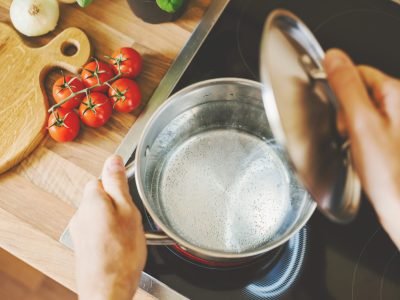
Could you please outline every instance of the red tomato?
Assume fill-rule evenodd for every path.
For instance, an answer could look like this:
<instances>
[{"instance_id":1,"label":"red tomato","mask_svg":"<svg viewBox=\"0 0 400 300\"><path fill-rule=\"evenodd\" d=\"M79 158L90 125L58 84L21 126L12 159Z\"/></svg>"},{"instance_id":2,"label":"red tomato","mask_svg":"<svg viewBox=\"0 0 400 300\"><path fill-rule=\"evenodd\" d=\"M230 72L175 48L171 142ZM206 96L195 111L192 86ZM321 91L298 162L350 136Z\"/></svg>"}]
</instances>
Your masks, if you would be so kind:
<instances>
[{"instance_id":1,"label":"red tomato","mask_svg":"<svg viewBox=\"0 0 400 300\"><path fill-rule=\"evenodd\" d=\"M130 112L137 108L140 105L142 96L139 87L137 83L130 79L122 78L114 82L109 89L108 94L113 103L114 109L120 112Z\"/></svg>"},{"instance_id":2,"label":"red tomato","mask_svg":"<svg viewBox=\"0 0 400 300\"><path fill-rule=\"evenodd\" d=\"M111 102L108 97L101 93L93 92L84 98L79 108L80 117L84 124L88 126L97 128L105 124L110 118L112 114L112 106Z\"/></svg>"},{"instance_id":3,"label":"red tomato","mask_svg":"<svg viewBox=\"0 0 400 300\"><path fill-rule=\"evenodd\" d=\"M110 62L113 66L115 73L118 74L118 64L120 64L120 69L123 77L130 78L135 78L141 72L142 68L142 57L137 51L132 48L125 47L118 50L114 52L110 58Z\"/></svg>"},{"instance_id":4,"label":"red tomato","mask_svg":"<svg viewBox=\"0 0 400 300\"><path fill-rule=\"evenodd\" d=\"M108 81L113 78L115 74L112 66L104 62L98 61L97 60L84 65L81 75L83 82L86 87L92 87L101 84L100 86L96 87L91 90L93 92L107 92L108 86L104 84L107 80Z\"/></svg>"},{"instance_id":5,"label":"red tomato","mask_svg":"<svg viewBox=\"0 0 400 300\"><path fill-rule=\"evenodd\" d=\"M55 102L59 103L64 100L72 94L80 91L84 89L84 85L78 78L69 76L63 76L56 81L53 86L52 92ZM71 110L79 105L82 99L84 98L85 94L81 93L68 100L68 101L61 106L63 109Z\"/></svg>"},{"instance_id":6,"label":"red tomato","mask_svg":"<svg viewBox=\"0 0 400 300\"><path fill-rule=\"evenodd\" d=\"M59 142L65 142L74 140L78 134L80 129L80 123L78 115L73 111L61 108L59 108L50 114L48 121L48 128L50 136L55 140Z\"/></svg>"}]
</instances>

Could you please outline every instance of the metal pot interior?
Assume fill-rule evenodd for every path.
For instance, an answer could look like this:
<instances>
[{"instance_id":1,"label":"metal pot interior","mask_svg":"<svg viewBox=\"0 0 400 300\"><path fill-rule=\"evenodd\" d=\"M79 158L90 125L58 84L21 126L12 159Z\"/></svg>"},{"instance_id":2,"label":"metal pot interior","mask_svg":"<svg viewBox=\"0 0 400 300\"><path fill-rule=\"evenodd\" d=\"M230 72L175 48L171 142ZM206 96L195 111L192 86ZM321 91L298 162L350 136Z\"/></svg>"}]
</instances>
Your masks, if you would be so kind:
<instances>
[{"instance_id":1,"label":"metal pot interior","mask_svg":"<svg viewBox=\"0 0 400 300\"><path fill-rule=\"evenodd\" d=\"M279 146L275 144L266 116L261 98L261 85L255 82L238 79L220 79L194 85L174 95L155 115L147 126L137 151L137 184L143 201L150 214L162 230L187 249L196 253L218 258L242 258L256 255L278 246L304 225L311 215L315 207L308 194L296 180Z\"/></svg>"}]
</instances>

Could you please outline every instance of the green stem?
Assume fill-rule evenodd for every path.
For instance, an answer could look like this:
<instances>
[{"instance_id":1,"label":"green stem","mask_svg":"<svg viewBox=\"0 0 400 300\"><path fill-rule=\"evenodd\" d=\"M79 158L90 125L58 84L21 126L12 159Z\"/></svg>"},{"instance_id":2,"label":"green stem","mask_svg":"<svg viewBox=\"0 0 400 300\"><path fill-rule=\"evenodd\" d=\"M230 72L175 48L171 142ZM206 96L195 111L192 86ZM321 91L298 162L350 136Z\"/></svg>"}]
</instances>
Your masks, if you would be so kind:
<instances>
[{"instance_id":1,"label":"green stem","mask_svg":"<svg viewBox=\"0 0 400 300\"><path fill-rule=\"evenodd\" d=\"M86 88L77 92L74 92L69 96L60 102L55 104L49 108L48 112L50 113L54 111L56 109L60 107L67 102L76 96L83 93L87 93L93 89L97 87L99 87L103 85L108 85L112 82L120 78L122 74L120 70L119 73L109 80L104 82L100 84L98 79L98 83L95 85L91 87Z\"/></svg>"}]
</instances>

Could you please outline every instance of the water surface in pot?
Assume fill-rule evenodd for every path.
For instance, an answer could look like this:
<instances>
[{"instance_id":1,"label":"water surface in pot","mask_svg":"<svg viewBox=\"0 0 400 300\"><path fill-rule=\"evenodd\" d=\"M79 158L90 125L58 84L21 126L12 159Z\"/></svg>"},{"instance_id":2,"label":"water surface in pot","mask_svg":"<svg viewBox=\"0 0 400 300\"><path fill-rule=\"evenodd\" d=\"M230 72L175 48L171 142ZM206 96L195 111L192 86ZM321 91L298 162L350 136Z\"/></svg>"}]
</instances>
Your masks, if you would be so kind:
<instances>
[{"instance_id":1,"label":"water surface in pot","mask_svg":"<svg viewBox=\"0 0 400 300\"><path fill-rule=\"evenodd\" d=\"M228 252L241 252L258 248L272 238L284 221L290 205L290 197L289 188L290 180L284 164L271 146L263 140L246 132L227 128L204 131L191 137L181 144L165 161L160 180L159 200L170 226L176 230L179 235L191 243L205 249Z\"/></svg>"}]
</instances>

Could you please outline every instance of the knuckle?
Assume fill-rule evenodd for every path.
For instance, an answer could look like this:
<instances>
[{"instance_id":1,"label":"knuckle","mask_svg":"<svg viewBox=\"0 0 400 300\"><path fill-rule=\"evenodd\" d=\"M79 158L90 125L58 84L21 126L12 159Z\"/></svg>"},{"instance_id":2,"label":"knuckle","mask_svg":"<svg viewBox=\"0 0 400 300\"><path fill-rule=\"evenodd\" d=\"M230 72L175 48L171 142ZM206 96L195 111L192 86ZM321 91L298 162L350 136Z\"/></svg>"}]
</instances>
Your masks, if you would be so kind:
<instances>
[{"instance_id":1,"label":"knuckle","mask_svg":"<svg viewBox=\"0 0 400 300\"><path fill-rule=\"evenodd\" d=\"M121 180L119 179L121 178L113 178L113 179L110 183L114 188L122 190L126 186L126 182L125 182Z\"/></svg>"},{"instance_id":2,"label":"knuckle","mask_svg":"<svg viewBox=\"0 0 400 300\"><path fill-rule=\"evenodd\" d=\"M126 182L119 180L111 180L104 186L105 190L108 194L115 195L119 195L122 197L127 198L125 197L130 197L129 190L129 188Z\"/></svg>"},{"instance_id":3,"label":"knuckle","mask_svg":"<svg viewBox=\"0 0 400 300\"><path fill-rule=\"evenodd\" d=\"M125 181L127 180L125 171L121 171L117 172L107 172L105 175L104 173L104 177L106 177L111 180Z\"/></svg>"},{"instance_id":4,"label":"knuckle","mask_svg":"<svg viewBox=\"0 0 400 300\"><path fill-rule=\"evenodd\" d=\"M371 70L372 67L368 65L362 64L361 64L357 66L357 68L361 73L368 72L370 70Z\"/></svg>"},{"instance_id":5,"label":"knuckle","mask_svg":"<svg viewBox=\"0 0 400 300\"><path fill-rule=\"evenodd\" d=\"M346 67L342 67L337 70L332 76L336 86L345 87L351 86L359 82L359 78L352 68Z\"/></svg>"},{"instance_id":6,"label":"knuckle","mask_svg":"<svg viewBox=\"0 0 400 300\"><path fill-rule=\"evenodd\" d=\"M114 173L116 174L112 174L106 175L108 176L104 178L104 182L107 182L109 186L110 185L121 187L122 187L126 186L128 181L127 180L126 176L124 174L120 174Z\"/></svg>"},{"instance_id":7,"label":"knuckle","mask_svg":"<svg viewBox=\"0 0 400 300\"><path fill-rule=\"evenodd\" d=\"M118 180L122 177L121 176L120 172L111 172L104 175L110 179L117 180Z\"/></svg>"}]
</instances>

